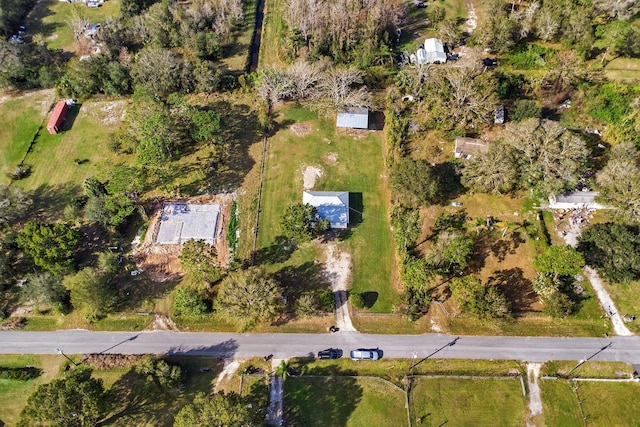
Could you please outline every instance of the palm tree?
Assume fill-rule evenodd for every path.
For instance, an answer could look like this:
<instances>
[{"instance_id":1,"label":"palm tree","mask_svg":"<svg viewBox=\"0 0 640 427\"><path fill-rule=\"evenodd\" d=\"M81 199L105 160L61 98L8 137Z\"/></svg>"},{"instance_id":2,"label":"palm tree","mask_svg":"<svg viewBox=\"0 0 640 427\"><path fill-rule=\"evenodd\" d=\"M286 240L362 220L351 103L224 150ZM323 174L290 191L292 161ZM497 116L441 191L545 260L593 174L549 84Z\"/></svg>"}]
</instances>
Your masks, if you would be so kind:
<instances>
[{"instance_id":1,"label":"palm tree","mask_svg":"<svg viewBox=\"0 0 640 427\"><path fill-rule=\"evenodd\" d=\"M288 361L282 360L279 366L276 368L275 373L276 376L281 376L283 379L283 381L286 381L288 375L288 371L290 366L290 364Z\"/></svg>"}]
</instances>

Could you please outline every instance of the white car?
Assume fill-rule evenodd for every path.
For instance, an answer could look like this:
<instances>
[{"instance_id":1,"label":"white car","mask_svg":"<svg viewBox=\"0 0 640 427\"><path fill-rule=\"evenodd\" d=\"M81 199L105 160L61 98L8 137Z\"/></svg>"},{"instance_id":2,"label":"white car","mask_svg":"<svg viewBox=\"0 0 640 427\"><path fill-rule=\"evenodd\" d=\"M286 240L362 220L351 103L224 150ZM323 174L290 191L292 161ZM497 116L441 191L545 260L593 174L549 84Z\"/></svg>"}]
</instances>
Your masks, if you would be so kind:
<instances>
[{"instance_id":1,"label":"white car","mask_svg":"<svg viewBox=\"0 0 640 427\"><path fill-rule=\"evenodd\" d=\"M352 360L378 360L380 357L380 353L379 349L358 349L350 351L350 356Z\"/></svg>"}]
</instances>

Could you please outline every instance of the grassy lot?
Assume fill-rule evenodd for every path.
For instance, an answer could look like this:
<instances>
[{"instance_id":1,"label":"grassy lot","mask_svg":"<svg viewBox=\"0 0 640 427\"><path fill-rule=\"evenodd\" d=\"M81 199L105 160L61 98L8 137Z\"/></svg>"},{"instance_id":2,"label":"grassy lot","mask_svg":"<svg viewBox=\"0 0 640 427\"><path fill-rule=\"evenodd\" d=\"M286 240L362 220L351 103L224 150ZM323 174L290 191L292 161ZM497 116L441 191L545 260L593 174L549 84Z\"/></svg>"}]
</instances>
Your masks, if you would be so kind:
<instances>
[{"instance_id":1,"label":"grassy lot","mask_svg":"<svg viewBox=\"0 0 640 427\"><path fill-rule=\"evenodd\" d=\"M258 241L258 249L265 254L264 261L279 264L289 256L280 250L277 241L282 232L279 224L282 211L290 204L301 202L303 186L302 174L306 166L315 166L323 169L323 176L316 180L313 190L338 191L350 191L352 200L362 198L361 206L353 207L363 212L361 223L351 212L352 228L337 239L336 245L351 254L352 270L352 292L374 292L377 298L371 310L375 312L388 312L397 300L397 294L391 285L394 268L394 259L388 218L386 185L381 176L384 170L381 135L377 133L367 133L355 138L343 133L337 133L332 119L318 118L314 112L291 105L283 107L278 118L278 131L270 138L266 164ZM296 136L288 127L295 123L309 126L310 133L305 136ZM322 248L311 249L306 244L310 257L299 260L303 262L313 262Z\"/></svg>"},{"instance_id":2,"label":"grassy lot","mask_svg":"<svg viewBox=\"0 0 640 427\"><path fill-rule=\"evenodd\" d=\"M287 418L296 425L307 426L383 426L396 427L408 424L404 407L405 397L402 391L379 380L374 379L341 377L316 378L292 377L286 381L284 406Z\"/></svg>"},{"instance_id":3,"label":"grassy lot","mask_svg":"<svg viewBox=\"0 0 640 427\"><path fill-rule=\"evenodd\" d=\"M634 58L624 58L620 57L609 62L605 67L605 74L608 79L628 83L636 82L640 80L640 59Z\"/></svg>"},{"instance_id":4,"label":"grassy lot","mask_svg":"<svg viewBox=\"0 0 640 427\"><path fill-rule=\"evenodd\" d=\"M27 381L23 381L0 379L0 421L0 425L13 426L17 424L20 413L28 398L37 388L40 385L48 382L56 376L65 361L62 356L42 355L0 355L0 366L7 367L18 368L28 366L34 366L43 370L40 377Z\"/></svg>"},{"instance_id":5,"label":"grassy lot","mask_svg":"<svg viewBox=\"0 0 640 427\"><path fill-rule=\"evenodd\" d=\"M9 180L6 173L12 173L25 157L30 144L41 125L47 117L47 113L55 100L55 94L53 90L27 92L17 97L9 98L5 101L0 103L0 173L1 171L0 182L7 184Z\"/></svg>"},{"instance_id":6,"label":"grassy lot","mask_svg":"<svg viewBox=\"0 0 640 427\"><path fill-rule=\"evenodd\" d=\"M540 384L542 393L544 417L547 425L580 426L587 424L596 426L605 425L617 426L636 425L640 417L640 409L636 404L637 396L640 391L640 384L636 383L586 382L575 382L564 380L541 380ZM582 412L578 402L582 401ZM585 416L587 421L582 421Z\"/></svg>"},{"instance_id":7,"label":"grassy lot","mask_svg":"<svg viewBox=\"0 0 640 427\"><path fill-rule=\"evenodd\" d=\"M233 30L233 42L228 45L224 46L224 57L222 61L229 70L244 72L248 62L250 51L250 46L253 36L256 18L256 14L257 0L246 0L244 3L244 16L241 23Z\"/></svg>"},{"instance_id":8,"label":"grassy lot","mask_svg":"<svg viewBox=\"0 0 640 427\"><path fill-rule=\"evenodd\" d=\"M50 49L60 49L73 52L77 49L71 28L66 22L72 21L74 14L89 21L92 25L104 21L109 17L119 14L120 0L111 0L105 1L99 8L90 8L82 3L71 3L55 0L43 0L37 5L29 16L26 23L28 35L33 36L38 34L45 38Z\"/></svg>"},{"instance_id":9,"label":"grassy lot","mask_svg":"<svg viewBox=\"0 0 640 427\"><path fill-rule=\"evenodd\" d=\"M490 379L426 378L414 378L414 384L410 397L410 402L412 419L416 420L421 419L421 423L415 425L438 426L450 423L457 426L475 426L480 425L503 426L521 426L525 424L528 411L526 398L523 396L521 383L518 378Z\"/></svg>"},{"instance_id":10,"label":"grassy lot","mask_svg":"<svg viewBox=\"0 0 640 427\"><path fill-rule=\"evenodd\" d=\"M589 361L584 363L572 373L572 377L593 378L630 378L634 371L632 366L623 362L609 362ZM570 370L576 366L577 361L552 361L544 364L542 375L556 376L557 375L566 375Z\"/></svg>"},{"instance_id":11,"label":"grassy lot","mask_svg":"<svg viewBox=\"0 0 640 427\"><path fill-rule=\"evenodd\" d=\"M263 68L270 65L279 66L284 66L283 60L280 56L280 43L282 39L285 24L282 15L282 11L284 0L265 0L263 28L261 39L261 43L259 57L259 68Z\"/></svg>"},{"instance_id":12,"label":"grassy lot","mask_svg":"<svg viewBox=\"0 0 640 427\"><path fill-rule=\"evenodd\" d=\"M626 323L626 325L632 332L640 333L640 299L638 299L638 295L640 295L640 281L634 281L627 283L619 283L613 284L603 281L605 287L615 304L618 311L621 315L629 314L638 316L635 321Z\"/></svg>"}]
</instances>

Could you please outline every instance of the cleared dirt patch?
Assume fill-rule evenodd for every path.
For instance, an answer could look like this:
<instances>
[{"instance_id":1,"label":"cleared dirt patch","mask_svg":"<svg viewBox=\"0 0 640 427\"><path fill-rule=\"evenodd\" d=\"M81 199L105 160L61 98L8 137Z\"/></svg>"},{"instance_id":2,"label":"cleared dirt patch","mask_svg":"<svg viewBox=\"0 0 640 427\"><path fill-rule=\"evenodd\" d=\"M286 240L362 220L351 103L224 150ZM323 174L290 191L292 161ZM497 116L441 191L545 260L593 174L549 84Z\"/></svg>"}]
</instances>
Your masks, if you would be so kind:
<instances>
[{"instance_id":1,"label":"cleared dirt patch","mask_svg":"<svg viewBox=\"0 0 640 427\"><path fill-rule=\"evenodd\" d=\"M303 179L303 188L306 190L312 189L314 186L317 178L323 177L324 172L322 168L318 166L303 166L303 173L302 171Z\"/></svg>"},{"instance_id":2,"label":"cleared dirt patch","mask_svg":"<svg viewBox=\"0 0 640 427\"><path fill-rule=\"evenodd\" d=\"M226 232L232 204L234 198L234 194L217 194L215 195L208 195L185 199L178 199L166 200L156 203L153 207L153 213L150 218L146 235L143 243L134 249L133 256L137 267L150 277L153 281L162 282L179 277L185 273L181 266L178 258L182 249L181 244L156 244L156 239L160 225L160 217L163 205L167 203L202 204L220 204L220 209L215 236L216 237L215 246L218 257L218 263L223 266L227 265L231 257L226 237Z\"/></svg>"},{"instance_id":3,"label":"cleared dirt patch","mask_svg":"<svg viewBox=\"0 0 640 427\"><path fill-rule=\"evenodd\" d=\"M312 127L310 123L300 122L301 123L296 123L290 126L290 130L291 130L293 134L299 137L303 137L308 135L312 132Z\"/></svg>"},{"instance_id":4,"label":"cleared dirt patch","mask_svg":"<svg viewBox=\"0 0 640 427\"><path fill-rule=\"evenodd\" d=\"M126 112L125 108L126 104L126 100L117 100L115 101L109 101L89 102L82 104L81 111L82 111L91 116L96 118L99 122L107 126L112 126L117 124L124 120Z\"/></svg>"},{"instance_id":5,"label":"cleared dirt patch","mask_svg":"<svg viewBox=\"0 0 640 427\"><path fill-rule=\"evenodd\" d=\"M338 162L338 154L333 152L330 152L322 156L322 159L326 165L332 166L336 165Z\"/></svg>"}]
</instances>

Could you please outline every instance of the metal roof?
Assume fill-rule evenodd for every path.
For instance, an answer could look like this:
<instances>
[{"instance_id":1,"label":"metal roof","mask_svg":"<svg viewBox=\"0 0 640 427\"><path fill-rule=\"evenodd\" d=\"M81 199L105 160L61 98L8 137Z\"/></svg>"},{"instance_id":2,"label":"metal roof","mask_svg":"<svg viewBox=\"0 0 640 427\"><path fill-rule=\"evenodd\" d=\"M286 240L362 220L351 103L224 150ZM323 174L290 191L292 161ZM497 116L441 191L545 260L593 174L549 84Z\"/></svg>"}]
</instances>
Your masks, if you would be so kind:
<instances>
[{"instance_id":1,"label":"metal roof","mask_svg":"<svg viewBox=\"0 0 640 427\"><path fill-rule=\"evenodd\" d=\"M347 228L349 220L349 192L333 192L311 191L303 191L303 203L312 205L317 209L318 215L321 219L327 219L332 227L342 229Z\"/></svg>"},{"instance_id":2,"label":"metal roof","mask_svg":"<svg viewBox=\"0 0 640 427\"><path fill-rule=\"evenodd\" d=\"M346 108L338 112L336 126L339 127L351 128L360 129L368 129L369 112L367 108L352 107L354 108Z\"/></svg>"},{"instance_id":3,"label":"metal roof","mask_svg":"<svg viewBox=\"0 0 640 427\"><path fill-rule=\"evenodd\" d=\"M425 61L428 63L432 63L436 61L443 63L447 62L447 57L444 48L443 43L439 40L435 38L430 38L425 40L424 48L426 55Z\"/></svg>"},{"instance_id":4,"label":"metal roof","mask_svg":"<svg viewBox=\"0 0 640 427\"><path fill-rule=\"evenodd\" d=\"M161 217L160 227L156 238L156 242L162 244L181 244L191 239L198 240L203 240L209 244L214 244L218 216L220 212L220 205L172 203L164 205Z\"/></svg>"}]
</instances>

